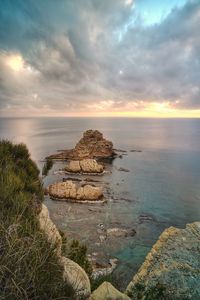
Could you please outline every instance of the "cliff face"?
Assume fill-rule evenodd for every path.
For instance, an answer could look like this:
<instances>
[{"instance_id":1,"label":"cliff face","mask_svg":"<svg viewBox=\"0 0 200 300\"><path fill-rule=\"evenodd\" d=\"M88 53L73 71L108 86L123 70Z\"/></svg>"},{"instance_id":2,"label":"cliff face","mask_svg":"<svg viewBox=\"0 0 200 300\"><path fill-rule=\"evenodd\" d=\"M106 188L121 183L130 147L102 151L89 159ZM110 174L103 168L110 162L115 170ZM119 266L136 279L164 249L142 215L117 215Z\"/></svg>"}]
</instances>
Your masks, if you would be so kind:
<instances>
[{"instance_id":1,"label":"cliff face","mask_svg":"<svg viewBox=\"0 0 200 300\"><path fill-rule=\"evenodd\" d=\"M52 245L56 245L56 252L58 256L60 265L63 267L63 280L67 283L71 285L73 290L75 294L75 299L87 299L91 292L90 281L85 271L76 263L68 258L61 255L62 239L58 230L54 223L51 221L47 207L42 203L42 209L38 217L40 229L46 234L48 240Z\"/></svg>"},{"instance_id":2,"label":"cliff face","mask_svg":"<svg viewBox=\"0 0 200 300\"><path fill-rule=\"evenodd\" d=\"M172 227L169 228L164 231L146 258L145 261L129 285L128 285L126 293L133 299L193 299L195 300L200 299L200 221L187 225L185 229L179 229ZM152 298L147 298L148 296Z\"/></svg>"}]
</instances>

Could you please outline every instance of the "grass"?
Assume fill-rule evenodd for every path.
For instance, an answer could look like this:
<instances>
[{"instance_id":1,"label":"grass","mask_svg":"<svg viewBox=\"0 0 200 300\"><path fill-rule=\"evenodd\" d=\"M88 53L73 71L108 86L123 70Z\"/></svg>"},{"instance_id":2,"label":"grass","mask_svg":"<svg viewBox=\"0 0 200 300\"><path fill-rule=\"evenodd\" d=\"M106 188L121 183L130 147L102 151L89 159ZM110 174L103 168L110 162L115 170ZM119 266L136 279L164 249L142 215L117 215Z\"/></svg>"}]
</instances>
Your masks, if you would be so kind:
<instances>
[{"instance_id":1,"label":"grass","mask_svg":"<svg viewBox=\"0 0 200 300\"><path fill-rule=\"evenodd\" d=\"M57 255L54 247L48 243L46 237L39 229L37 218L37 214L40 212L43 199L43 189L42 184L39 178L39 171L36 165L31 159L28 150L24 144L15 145L8 141L0 141L0 239L0 299L12 300L19 299L73 299L73 292L71 288L62 278L63 268L59 265Z\"/></svg>"}]
</instances>

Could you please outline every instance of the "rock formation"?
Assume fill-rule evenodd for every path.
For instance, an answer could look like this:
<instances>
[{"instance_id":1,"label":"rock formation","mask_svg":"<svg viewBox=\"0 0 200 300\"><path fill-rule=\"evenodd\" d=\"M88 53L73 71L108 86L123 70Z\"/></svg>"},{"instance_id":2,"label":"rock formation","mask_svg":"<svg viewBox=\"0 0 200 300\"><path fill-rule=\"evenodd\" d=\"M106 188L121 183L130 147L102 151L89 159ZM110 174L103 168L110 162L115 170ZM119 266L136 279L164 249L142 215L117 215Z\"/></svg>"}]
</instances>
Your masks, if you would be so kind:
<instances>
[{"instance_id":1,"label":"rock formation","mask_svg":"<svg viewBox=\"0 0 200 300\"><path fill-rule=\"evenodd\" d=\"M114 271L117 266L118 260L115 258L109 260L109 263L100 263L94 260L90 259L90 260L92 264L93 271L91 277L94 280L99 279L97 278L104 277L110 275Z\"/></svg>"},{"instance_id":2,"label":"rock formation","mask_svg":"<svg viewBox=\"0 0 200 300\"><path fill-rule=\"evenodd\" d=\"M42 204L42 208L39 214L38 215L39 226L42 231L46 233L47 239L51 244L56 245L56 250L58 255L61 255L62 239L58 230L56 226L52 221L49 216L49 212L47 208L44 204Z\"/></svg>"},{"instance_id":3,"label":"rock formation","mask_svg":"<svg viewBox=\"0 0 200 300\"><path fill-rule=\"evenodd\" d=\"M53 222L51 221L47 207L42 203L42 209L38 217L39 224L40 228L46 235L49 242L54 246L56 246L56 252L59 258L59 262L63 267L63 280L72 286L76 297L76 299L86 299L90 296L91 292L90 281L86 273L78 264L67 258L61 255L62 239L59 232Z\"/></svg>"},{"instance_id":4,"label":"rock formation","mask_svg":"<svg viewBox=\"0 0 200 300\"><path fill-rule=\"evenodd\" d=\"M88 131L84 132L83 136L80 141L76 144L75 148L70 150L65 150L59 153L51 155L50 158L55 159L62 159L81 160L87 158L112 158L116 155L113 149L113 145L111 141L109 141L104 138L102 133L97 130L86 130Z\"/></svg>"},{"instance_id":5,"label":"rock formation","mask_svg":"<svg viewBox=\"0 0 200 300\"><path fill-rule=\"evenodd\" d=\"M99 187L94 186L90 185L87 184L82 186L78 186L78 184L74 184L72 180L68 180L64 182L58 182L50 185L48 189L50 197L51 197L55 199L63 199L65 200L70 199L78 202L79 201L86 201L88 200L93 201L102 199L103 195L102 189Z\"/></svg>"},{"instance_id":6,"label":"rock formation","mask_svg":"<svg viewBox=\"0 0 200 300\"><path fill-rule=\"evenodd\" d=\"M146 258L145 261L127 288L127 294L133 299L148 299L143 297L148 295L149 299L200 299L200 221L187 225L185 229L179 229L172 227L169 228L164 231Z\"/></svg>"},{"instance_id":7,"label":"rock formation","mask_svg":"<svg viewBox=\"0 0 200 300\"><path fill-rule=\"evenodd\" d=\"M97 162L95 159L84 159L79 161L73 160L71 160L67 166L66 165L65 169L67 172L78 173L102 173L104 169L103 165L98 163Z\"/></svg>"},{"instance_id":8,"label":"rock formation","mask_svg":"<svg viewBox=\"0 0 200 300\"><path fill-rule=\"evenodd\" d=\"M126 295L122 293L115 288L113 287L111 283L105 281L93 292L89 299L90 300L130 300L130 298Z\"/></svg>"}]
</instances>

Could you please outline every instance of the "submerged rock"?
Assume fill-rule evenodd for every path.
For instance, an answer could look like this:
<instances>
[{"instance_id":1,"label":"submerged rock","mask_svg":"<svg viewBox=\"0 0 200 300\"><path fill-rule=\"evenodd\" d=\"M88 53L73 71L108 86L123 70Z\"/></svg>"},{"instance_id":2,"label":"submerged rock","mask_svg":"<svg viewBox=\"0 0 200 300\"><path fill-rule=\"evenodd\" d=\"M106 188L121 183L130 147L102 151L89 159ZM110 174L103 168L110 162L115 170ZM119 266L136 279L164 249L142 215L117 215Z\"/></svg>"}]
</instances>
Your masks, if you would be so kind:
<instances>
[{"instance_id":1,"label":"submerged rock","mask_svg":"<svg viewBox=\"0 0 200 300\"><path fill-rule=\"evenodd\" d=\"M105 281L92 293L89 299L90 300L130 300L130 298L126 295L117 290L111 283Z\"/></svg>"},{"instance_id":2,"label":"submerged rock","mask_svg":"<svg viewBox=\"0 0 200 300\"><path fill-rule=\"evenodd\" d=\"M68 180L64 182L58 182L50 185L48 191L49 189L49 195L54 199L62 199L66 200L69 199L76 201L82 200L83 201L89 200L93 201L102 199L103 195L102 189L99 187L94 186L86 184L87 185L79 186L71 181L72 180Z\"/></svg>"},{"instance_id":3,"label":"submerged rock","mask_svg":"<svg viewBox=\"0 0 200 300\"><path fill-rule=\"evenodd\" d=\"M135 235L136 233L135 229L129 229L119 228L115 227L117 228L111 228L107 229L107 236L110 237L131 237Z\"/></svg>"},{"instance_id":4,"label":"submerged rock","mask_svg":"<svg viewBox=\"0 0 200 300\"><path fill-rule=\"evenodd\" d=\"M120 167L118 170L119 171L126 172L130 172L130 170Z\"/></svg>"},{"instance_id":5,"label":"submerged rock","mask_svg":"<svg viewBox=\"0 0 200 300\"><path fill-rule=\"evenodd\" d=\"M102 173L104 169L103 165L99 164L95 159L82 159L84 160L77 161L73 161L73 160L69 162L69 163L65 168L65 169L67 172L78 173Z\"/></svg>"},{"instance_id":6,"label":"submerged rock","mask_svg":"<svg viewBox=\"0 0 200 300\"><path fill-rule=\"evenodd\" d=\"M55 159L64 159L81 160L87 158L113 158L116 154L113 149L113 145L111 141L109 141L104 138L102 133L97 130L86 130L88 131L84 132L83 136L80 141L76 144L75 148L70 150L65 150L59 153L50 156L50 158Z\"/></svg>"},{"instance_id":7,"label":"submerged rock","mask_svg":"<svg viewBox=\"0 0 200 300\"><path fill-rule=\"evenodd\" d=\"M170 227L163 232L160 237L147 256L143 264L127 288L127 294L133 299L146 299L145 297L149 297L148 299L194 299L200 299L200 221L187 225L185 229L181 229Z\"/></svg>"}]
</instances>

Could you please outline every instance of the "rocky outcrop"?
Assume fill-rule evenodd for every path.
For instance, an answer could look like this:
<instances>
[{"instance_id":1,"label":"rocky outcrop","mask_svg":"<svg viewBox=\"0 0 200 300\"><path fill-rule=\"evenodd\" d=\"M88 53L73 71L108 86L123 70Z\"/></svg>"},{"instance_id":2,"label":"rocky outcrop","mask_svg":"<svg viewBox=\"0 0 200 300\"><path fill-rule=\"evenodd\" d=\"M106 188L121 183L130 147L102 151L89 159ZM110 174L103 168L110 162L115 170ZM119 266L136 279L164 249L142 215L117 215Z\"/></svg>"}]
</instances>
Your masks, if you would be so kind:
<instances>
[{"instance_id":1,"label":"rocky outcrop","mask_svg":"<svg viewBox=\"0 0 200 300\"><path fill-rule=\"evenodd\" d=\"M127 294L133 299L146 299L145 297L149 297L148 299L194 299L200 299L200 221L187 225L185 229L179 229L172 227L169 228L164 231L146 258L145 261L127 288Z\"/></svg>"},{"instance_id":2,"label":"rocky outcrop","mask_svg":"<svg viewBox=\"0 0 200 300\"><path fill-rule=\"evenodd\" d=\"M102 164L96 163L98 162L94 159L84 159L80 161L73 160L75 161L70 161L68 165L65 167L65 171L72 173L90 173L94 174L98 173L98 174L103 172L104 168Z\"/></svg>"},{"instance_id":3,"label":"rocky outcrop","mask_svg":"<svg viewBox=\"0 0 200 300\"><path fill-rule=\"evenodd\" d=\"M90 300L130 300L130 298L126 295L122 293L115 288L113 287L111 283L105 281L93 292L89 299Z\"/></svg>"},{"instance_id":4,"label":"rocky outcrop","mask_svg":"<svg viewBox=\"0 0 200 300\"><path fill-rule=\"evenodd\" d=\"M92 273L91 278L94 280L99 279L97 278L105 277L113 273L113 272L117 266L118 260L115 258L109 259L109 263L103 264L105 263L100 263L95 260L91 259L91 256L89 259L92 265L93 272Z\"/></svg>"},{"instance_id":5,"label":"rocky outcrop","mask_svg":"<svg viewBox=\"0 0 200 300\"><path fill-rule=\"evenodd\" d=\"M49 216L49 212L47 208L44 204L42 204L42 208L39 214L38 215L39 226L42 231L44 232L47 237L47 239L51 244L56 245L56 250L58 255L61 255L62 239L58 230L56 226L52 221Z\"/></svg>"},{"instance_id":6,"label":"rocky outcrop","mask_svg":"<svg viewBox=\"0 0 200 300\"><path fill-rule=\"evenodd\" d=\"M46 234L48 240L55 248L58 256L59 262L63 268L63 280L72 287L76 297L76 299L86 299L90 296L91 292L90 281L86 273L78 264L67 258L61 255L62 239L59 232L53 222L51 221L47 207L42 203L42 209L38 216L38 220L40 229Z\"/></svg>"},{"instance_id":7,"label":"rocky outcrop","mask_svg":"<svg viewBox=\"0 0 200 300\"><path fill-rule=\"evenodd\" d=\"M113 149L113 145L111 141L109 141L104 138L102 133L97 130L87 130L83 135L81 139L76 145L74 149L61 151L60 153L54 154L50 156L50 158L55 159L63 159L80 160L88 158L113 158L116 154Z\"/></svg>"},{"instance_id":8,"label":"rocky outcrop","mask_svg":"<svg viewBox=\"0 0 200 300\"><path fill-rule=\"evenodd\" d=\"M50 197L54 199L73 200L79 202L83 202L89 200L89 201L102 200L103 196L103 193L101 188L96 186L88 185L88 184L80 186L72 181L73 180L68 180L64 182L58 182L50 185L48 189Z\"/></svg>"}]
</instances>

